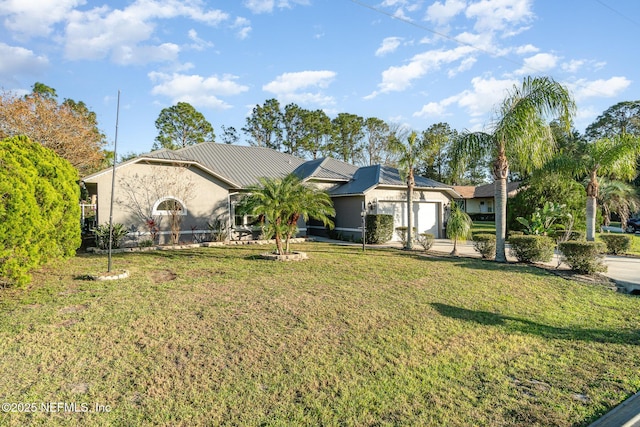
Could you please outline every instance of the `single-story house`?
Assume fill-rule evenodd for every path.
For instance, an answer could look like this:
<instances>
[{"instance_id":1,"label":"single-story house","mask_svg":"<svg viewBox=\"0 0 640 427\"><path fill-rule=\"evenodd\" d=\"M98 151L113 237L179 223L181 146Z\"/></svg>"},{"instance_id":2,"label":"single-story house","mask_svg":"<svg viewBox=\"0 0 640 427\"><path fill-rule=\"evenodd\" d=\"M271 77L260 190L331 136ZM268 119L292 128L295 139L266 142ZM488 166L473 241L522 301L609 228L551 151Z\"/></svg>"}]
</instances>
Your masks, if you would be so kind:
<instances>
[{"instance_id":1,"label":"single-story house","mask_svg":"<svg viewBox=\"0 0 640 427\"><path fill-rule=\"evenodd\" d=\"M462 196L459 201L465 212L471 215L482 215L486 214L488 218L495 213L495 187L494 183L477 186L454 186L453 189ZM520 182L507 182L507 198L515 197L518 191Z\"/></svg>"},{"instance_id":2,"label":"single-story house","mask_svg":"<svg viewBox=\"0 0 640 427\"><path fill-rule=\"evenodd\" d=\"M395 219L395 226L406 226L406 185L396 169L380 165L359 167L331 158L306 160L267 148L213 143L203 143L176 150L161 150L145 154L117 165L115 171L113 209L111 199L113 167L84 177L83 182L96 208L96 224L105 224L112 215L113 222L123 224L139 237L149 235L144 219L153 218L159 227L160 242L169 242L170 229L168 216L177 212L182 217L180 236L181 241L192 241L211 231L207 225L215 221L225 224L234 240L249 235L254 218L236 215L235 206L249 186L259 183L260 177L279 178L293 172L305 182L326 190L332 198L336 212L335 231L345 238L361 239L361 224L363 211L368 214L392 214ZM438 237L442 237L447 204L461 196L451 187L426 178L416 177L413 208L416 228L421 232L430 232ZM300 234L326 235L329 231L322 225L310 220L309 224L300 223Z\"/></svg>"}]
</instances>

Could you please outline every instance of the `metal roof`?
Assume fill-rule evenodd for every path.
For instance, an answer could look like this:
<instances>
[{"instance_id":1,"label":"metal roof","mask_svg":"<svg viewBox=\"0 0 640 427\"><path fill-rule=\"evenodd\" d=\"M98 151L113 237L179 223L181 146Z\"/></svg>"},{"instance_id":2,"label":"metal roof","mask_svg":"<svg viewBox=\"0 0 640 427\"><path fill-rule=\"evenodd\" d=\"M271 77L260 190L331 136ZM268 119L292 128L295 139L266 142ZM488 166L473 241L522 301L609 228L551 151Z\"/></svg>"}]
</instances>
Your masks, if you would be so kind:
<instances>
[{"instance_id":1,"label":"metal roof","mask_svg":"<svg viewBox=\"0 0 640 427\"><path fill-rule=\"evenodd\" d=\"M299 166L294 172L301 180L315 179L337 181L349 181L357 171L358 167L336 159L328 157L308 161Z\"/></svg>"},{"instance_id":2,"label":"metal roof","mask_svg":"<svg viewBox=\"0 0 640 427\"><path fill-rule=\"evenodd\" d=\"M268 148L215 143L201 143L177 150L160 150L139 156L120 165L143 161L176 162L188 162L197 165L211 174L229 183L232 187L243 188L259 183L259 178L280 178L294 172L303 180L328 180L340 185L329 192L332 196L362 194L371 189L379 186L406 187L406 183L396 168L378 165L359 167L329 157L307 161L297 157ZM451 187L428 178L416 176L416 189L435 188L449 193L455 197L461 197ZM111 169L106 169L84 179L92 178Z\"/></svg>"},{"instance_id":3,"label":"metal roof","mask_svg":"<svg viewBox=\"0 0 640 427\"><path fill-rule=\"evenodd\" d=\"M218 175L243 187L259 183L259 178L281 178L292 172L306 161L291 155L267 148L215 143L199 143L179 150L166 152L165 150L147 155L142 157L151 157L164 158L173 154L176 160L185 160L197 162Z\"/></svg>"},{"instance_id":4,"label":"metal roof","mask_svg":"<svg viewBox=\"0 0 640 427\"><path fill-rule=\"evenodd\" d=\"M362 194L372 188L379 186L391 186L406 187L406 181L401 177L398 169L386 166L377 165L358 168L352 179L348 183L337 188L331 191L331 195L339 195ZM415 189L421 189L432 188L441 189L452 194L456 194L451 187L431 179L420 176L415 176Z\"/></svg>"}]
</instances>

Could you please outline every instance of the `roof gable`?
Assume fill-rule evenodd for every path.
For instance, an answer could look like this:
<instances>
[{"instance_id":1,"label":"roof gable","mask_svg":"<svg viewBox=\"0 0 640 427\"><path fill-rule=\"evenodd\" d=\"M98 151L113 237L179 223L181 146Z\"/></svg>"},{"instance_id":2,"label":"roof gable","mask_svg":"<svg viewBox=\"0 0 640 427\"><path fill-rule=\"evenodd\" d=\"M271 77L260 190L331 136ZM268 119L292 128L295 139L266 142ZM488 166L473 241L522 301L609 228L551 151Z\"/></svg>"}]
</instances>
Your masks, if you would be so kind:
<instances>
[{"instance_id":1,"label":"roof gable","mask_svg":"<svg viewBox=\"0 0 640 427\"><path fill-rule=\"evenodd\" d=\"M347 182L351 179L358 169L358 167L330 157L325 157L308 161L297 167L293 173L297 175L301 180L316 179L320 180L339 181Z\"/></svg>"},{"instance_id":2,"label":"roof gable","mask_svg":"<svg viewBox=\"0 0 640 427\"><path fill-rule=\"evenodd\" d=\"M398 169L387 166L377 165L358 168L349 182L331 191L331 195L339 195L362 194L371 189L379 186L402 187L406 187L406 181L401 177ZM415 189L441 189L450 192L454 192L451 187L431 179L416 175L415 180L416 184Z\"/></svg>"}]
</instances>

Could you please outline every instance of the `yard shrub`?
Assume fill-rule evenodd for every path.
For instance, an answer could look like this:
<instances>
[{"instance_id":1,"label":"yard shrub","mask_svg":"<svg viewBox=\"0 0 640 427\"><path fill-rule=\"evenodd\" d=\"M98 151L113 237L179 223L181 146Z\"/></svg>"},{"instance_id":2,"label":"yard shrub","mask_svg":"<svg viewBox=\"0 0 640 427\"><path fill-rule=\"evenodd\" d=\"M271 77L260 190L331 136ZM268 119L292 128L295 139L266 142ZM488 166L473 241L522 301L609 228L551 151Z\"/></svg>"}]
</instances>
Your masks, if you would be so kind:
<instances>
[{"instance_id":1,"label":"yard shrub","mask_svg":"<svg viewBox=\"0 0 640 427\"><path fill-rule=\"evenodd\" d=\"M366 239L366 243L371 244L378 244L385 243L392 239L393 235L393 216L388 214L370 214L365 217Z\"/></svg>"},{"instance_id":2,"label":"yard shrub","mask_svg":"<svg viewBox=\"0 0 640 427\"><path fill-rule=\"evenodd\" d=\"M511 236L508 241L511 247L509 253L521 262L549 262L553 257L555 245L554 240L546 236L532 235L524 235L520 236Z\"/></svg>"},{"instance_id":3,"label":"yard shrub","mask_svg":"<svg viewBox=\"0 0 640 427\"><path fill-rule=\"evenodd\" d=\"M433 234L424 232L426 233L420 233L417 237L417 241L424 249L426 251L430 250L434 243L435 237Z\"/></svg>"},{"instance_id":4,"label":"yard shrub","mask_svg":"<svg viewBox=\"0 0 640 427\"><path fill-rule=\"evenodd\" d=\"M607 267L603 262L605 246L602 242L572 241L568 241L559 244L559 249L562 254L562 261L568 265L570 269L581 273L592 274L598 272L606 272Z\"/></svg>"},{"instance_id":5,"label":"yard shrub","mask_svg":"<svg viewBox=\"0 0 640 427\"><path fill-rule=\"evenodd\" d=\"M495 258L496 246L496 239L495 234L487 233L478 233L473 236L473 245L475 250L480 253L483 259L491 259Z\"/></svg>"},{"instance_id":6,"label":"yard shrub","mask_svg":"<svg viewBox=\"0 0 640 427\"><path fill-rule=\"evenodd\" d=\"M395 227L396 234L400 240L404 248L407 244L407 234L408 227L405 226ZM412 235L415 241L416 232L416 228L414 226Z\"/></svg>"},{"instance_id":7,"label":"yard shrub","mask_svg":"<svg viewBox=\"0 0 640 427\"><path fill-rule=\"evenodd\" d=\"M573 230L569 232L568 241L586 241L586 232L581 230Z\"/></svg>"},{"instance_id":8,"label":"yard shrub","mask_svg":"<svg viewBox=\"0 0 640 427\"><path fill-rule=\"evenodd\" d=\"M73 256L81 244L80 201L80 189L78 183L78 172L71 164L50 150L24 136L19 136L0 140L0 215L0 284L23 285L30 281L29 270L54 259Z\"/></svg>"},{"instance_id":9,"label":"yard shrub","mask_svg":"<svg viewBox=\"0 0 640 427\"><path fill-rule=\"evenodd\" d=\"M600 238L606 245L607 253L612 254L620 254L625 253L630 250L631 244L631 237L626 235L620 234L601 234Z\"/></svg>"},{"instance_id":10,"label":"yard shrub","mask_svg":"<svg viewBox=\"0 0 640 427\"><path fill-rule=\"evenodd\" d=\"M93 229L96 241L96 246L100 249L108 249L109 245L109 235L110 227L108 223L103 224L105 225L100 225ZM123 239L128 235L128 231L124 225L116 223L117 224L113 224L112 237L111 248L118 248L121 246ZM153 243L153 240L150 241Z\"/></svg>"}]
</instances>

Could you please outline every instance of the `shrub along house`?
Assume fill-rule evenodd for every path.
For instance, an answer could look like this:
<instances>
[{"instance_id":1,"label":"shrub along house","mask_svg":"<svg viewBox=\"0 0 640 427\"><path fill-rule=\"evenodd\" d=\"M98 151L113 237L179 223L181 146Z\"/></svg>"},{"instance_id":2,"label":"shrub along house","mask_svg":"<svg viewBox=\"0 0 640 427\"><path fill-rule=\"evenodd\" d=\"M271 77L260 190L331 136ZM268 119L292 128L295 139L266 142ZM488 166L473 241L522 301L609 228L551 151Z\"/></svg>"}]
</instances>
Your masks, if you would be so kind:
<instances>
[{"instance_id":1,"label":"shrub along house","mask_svg":"<svg viewBox=\"0 0 640 427\"><path fill-rule=\"evenodd\" d=\"M364 206L367 214L390 214L394 216L394 226L406 225L406 186L396 169L379 165L360 168L332 158L325 158L307 161L278 151L265 148L213 143L203 143L176 150L162 150L146 154L117 165L114 196L113 222L124 224L131 232L130 237L145 239L156 226L160 243L170 242L171 228L179 230L179 240L185 242L198 241L211 233L211 224L223 224L232 239L250 238L254 218L235 215L235 205L248 187L259 182L259 178L279 178L293 172L305 182L323 189L331 195L336 211L334 232L339 236L356 240L361 238L361 214ZM429 232L438 237L443 237L442 229L446 207L454 198L460 197L452 188L432 180L416 177L413 208L418 232ZM109 168L83 178L83 183L96 205L97 224L105 224L109 219L113 168ZM311 221L308 225L300 223L300 234L327 235L328 229Z\"/></svg>"}]
</instances>

